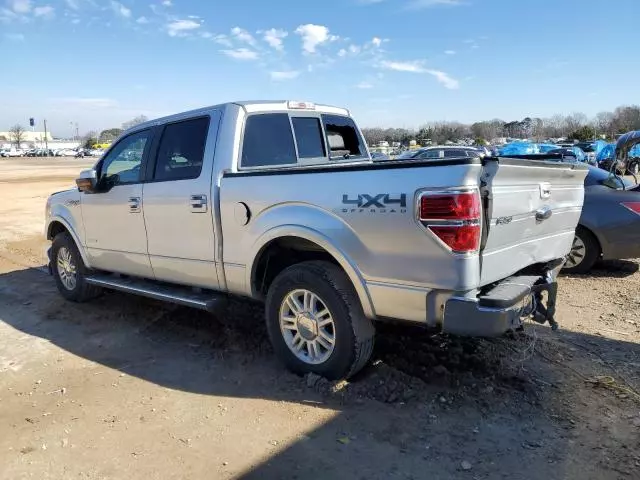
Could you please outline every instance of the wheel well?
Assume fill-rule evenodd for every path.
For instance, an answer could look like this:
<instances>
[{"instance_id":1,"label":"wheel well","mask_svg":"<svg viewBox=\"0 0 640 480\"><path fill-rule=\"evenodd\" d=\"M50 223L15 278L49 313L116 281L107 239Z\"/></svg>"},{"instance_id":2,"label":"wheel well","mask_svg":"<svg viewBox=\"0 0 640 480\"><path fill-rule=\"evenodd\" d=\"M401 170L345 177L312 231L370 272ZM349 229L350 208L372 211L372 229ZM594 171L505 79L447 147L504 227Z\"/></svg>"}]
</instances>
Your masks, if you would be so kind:
<instances>
[{"instance_id":1,"label":"wheel well","mask_svg":"<svg viewBox=\"0 0 640 480\"><path fill-rule=\"evenodd\" d=\"M322 247L311 241L298 237L282 237L271 241L265 245L258 255L258 258L253 269L251 286L253 291L260 297L264 297L275 277L285 269L295 264L307 261L312 261L323 260L328 261L342 268L335 258Z\"/></svg>"},{"instance_id":2,"label":"wheel well","mask_svg":"<svg viewBox=\"0 0 640 480\"><path fill-rule=\"evenodd\" d=\"M60 222L56 221L54 221L49 225L47 235L47 239L50 240L54 239L59 233L62 233L67 231L66 227Z\"/></svg>"},{"instance_id":3,"label":"wheel well","mask_svg":"<svg viewBox=\"0 0 640 480\"><path fill-rule=\"evenodd\" d=\"M596 234L589 228L581 224L579 224L577 228L581 229L583 230L593 238L596 244L596 246L598 250L598 257L600 257L603 253L602 246L600 241Z\"/></svg>"}]
</instances>

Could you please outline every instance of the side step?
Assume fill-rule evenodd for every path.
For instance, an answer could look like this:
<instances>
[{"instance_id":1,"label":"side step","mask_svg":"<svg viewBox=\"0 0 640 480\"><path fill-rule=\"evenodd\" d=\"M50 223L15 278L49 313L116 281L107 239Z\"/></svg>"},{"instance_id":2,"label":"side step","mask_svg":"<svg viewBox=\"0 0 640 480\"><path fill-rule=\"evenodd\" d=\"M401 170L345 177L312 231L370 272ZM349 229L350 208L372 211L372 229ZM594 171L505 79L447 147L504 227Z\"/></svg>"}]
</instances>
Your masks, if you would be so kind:
<instances>
[{"instance_id":1,"label":"side step","mask_svg":"<svg viewBox=\"0 0 640 480\"><path fill-rule=\"evenodd\" d=\"M207 292L196 292L191 288L182 286L158 283L153 281L107 274L96 274L86 278L87 283L95 286L134 294L207 311L213 313L218 312L220 308L226 304L226 295L221 293Z\"/></svg>"}]
</instances>

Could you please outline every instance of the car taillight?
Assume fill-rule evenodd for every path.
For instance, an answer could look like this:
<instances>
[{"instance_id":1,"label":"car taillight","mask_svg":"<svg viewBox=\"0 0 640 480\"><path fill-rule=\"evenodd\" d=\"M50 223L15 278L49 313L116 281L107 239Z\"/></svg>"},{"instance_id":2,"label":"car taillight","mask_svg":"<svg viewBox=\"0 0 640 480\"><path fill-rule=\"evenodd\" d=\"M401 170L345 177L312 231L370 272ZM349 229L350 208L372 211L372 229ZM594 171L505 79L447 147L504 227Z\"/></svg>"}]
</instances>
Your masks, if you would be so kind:
<instances>
[{"instance_id":1,"label":"car taillight","mask_svg":"<svg viewBox=\"0 0 640 480\"><path fill-rule=\"evenodd\" d=\"M622 202L621 205L633 212L639 215L640 215L640 202Z\"/></svg>"},{"instance_id":2,"label":"car taillight","mask_svg":"<svg viewBox=\"0 0 640 480\"><path fill-rule=\"evenodd\" d=\"M463 191L431 191L422 193L419 199L419 222L436 236L445 245L455 253L468 253L477 251L480 245L481 228L480 224L481 212L481 205L479 192L475 190Z\"/></svg>"}]
</instances>

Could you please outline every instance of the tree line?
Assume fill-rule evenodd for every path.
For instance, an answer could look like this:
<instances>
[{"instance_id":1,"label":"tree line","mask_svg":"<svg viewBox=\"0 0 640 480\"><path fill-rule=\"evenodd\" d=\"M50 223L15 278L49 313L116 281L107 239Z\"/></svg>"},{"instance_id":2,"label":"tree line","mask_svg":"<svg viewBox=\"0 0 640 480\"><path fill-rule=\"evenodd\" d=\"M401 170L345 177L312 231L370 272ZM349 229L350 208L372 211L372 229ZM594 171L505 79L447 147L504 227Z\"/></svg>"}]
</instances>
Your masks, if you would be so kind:
<instances>
[{"instance_id":1,"label":"tree line","mask_svg":"<svg viewBox=\"0 0 640 480\"><path fill-rule=\"evenodd\" d=\"M417 129L389 128L363 128L363 133L369 145L375 145L382 141L407 143L413 139L422 144L430 142L440 144L449 141L456 142L465 138L472 138L479 143L485 143L501 137L529 139L540 142L549 139L566 138L581 141L586 141L598 138L615 139L615 135L634 130L640 130L640 106L636 105L619 106L612 112L604 111L591 118L579 112L568 115L558 114L548 118L526 117L522 120L506 121L499 119L487 120L469 124L439 121L428 123Z\"/></svg>"}]
</instances>

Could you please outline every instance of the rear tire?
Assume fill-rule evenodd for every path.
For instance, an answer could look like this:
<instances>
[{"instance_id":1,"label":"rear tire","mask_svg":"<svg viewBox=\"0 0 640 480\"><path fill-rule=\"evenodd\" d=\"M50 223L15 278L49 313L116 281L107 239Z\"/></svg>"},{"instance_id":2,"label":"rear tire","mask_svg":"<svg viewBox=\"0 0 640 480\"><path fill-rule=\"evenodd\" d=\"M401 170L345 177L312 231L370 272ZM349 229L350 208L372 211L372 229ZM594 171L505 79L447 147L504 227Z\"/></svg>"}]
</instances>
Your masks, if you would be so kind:
<instances>
[{"instance_id":1,"label":"rear tire","mask_svg":"<svg viewBox=\"0 0 640 480\"><path fill-rule=\"evenodd\" d=\"M52 243L51 254L51 270L55 280L58 290L65 299L76 302L84 302L96 297L101 294L101 289L92 285L86 284L86 278L88 274L88 270L85 266L77 246L68 232L63 232L56 235Z\"/></svg>"},{"instance_id":2,"label":"rear tire","mask_svg":"<svg viewBox=\"0 0 640 480\"><path fill-rule=\"evenodd\" d=\"M314 373L333 380L351 377L366 365L373 351L375 331L372 321L365 316L358 297L349 279L341 269L332 263L321 261L310 261L294 265L286 269L275 278L269 289L266 302L266 320L268 333L276 355L289 370L299 374Z\"/></svg>"},{"instance_id":3,"label":"rear tire","mask_svg":"<svg viewBox=\"0 0 640 480\"><path fill-rule=\"evenodd\" d=\"M600 246L595 236L587 229L579 225L576 230L572 248L567 258L567 262L563 270L564 273L573 273L582 274L590 271L600 256Z\"/></svg>"}]
</instances>

